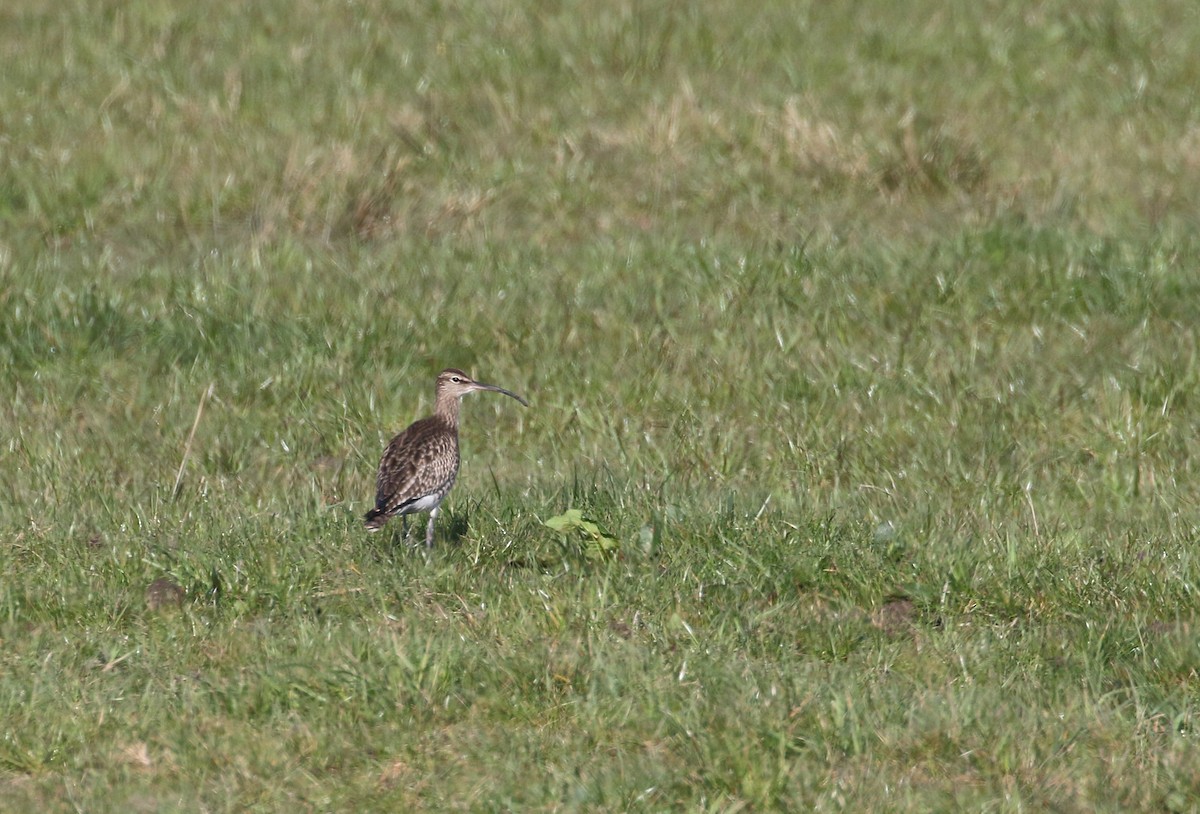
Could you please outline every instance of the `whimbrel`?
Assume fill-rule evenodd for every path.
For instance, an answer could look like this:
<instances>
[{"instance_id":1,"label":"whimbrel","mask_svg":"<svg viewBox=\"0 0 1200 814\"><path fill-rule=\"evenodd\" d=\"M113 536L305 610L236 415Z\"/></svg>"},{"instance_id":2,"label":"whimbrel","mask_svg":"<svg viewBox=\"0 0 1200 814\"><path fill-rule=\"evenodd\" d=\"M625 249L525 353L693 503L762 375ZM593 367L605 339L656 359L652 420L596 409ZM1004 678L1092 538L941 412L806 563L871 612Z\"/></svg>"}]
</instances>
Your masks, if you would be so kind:
<instances>
[{"instance_id":1,"label":"whimbrel","mask_svg":"<svg viewBox=\"0 0 1200 814\"><path fill-rule=\"evenodd\" d=\"M365 526L370 531L377 531L392 517L401 515L404 535L407 539L407 514L428 511L429 517L426 533L426 547L432 547L435 521L441 502L454 485L459 467L458 430L461 397L477 390L504 393L528 407L528 401L509 390L475 381L461 370L451 368L443 371L437 376L434 414L415 422L391 440L381 459L377 476L376 506L365 515Z\"/></svg>"}]
</instances>

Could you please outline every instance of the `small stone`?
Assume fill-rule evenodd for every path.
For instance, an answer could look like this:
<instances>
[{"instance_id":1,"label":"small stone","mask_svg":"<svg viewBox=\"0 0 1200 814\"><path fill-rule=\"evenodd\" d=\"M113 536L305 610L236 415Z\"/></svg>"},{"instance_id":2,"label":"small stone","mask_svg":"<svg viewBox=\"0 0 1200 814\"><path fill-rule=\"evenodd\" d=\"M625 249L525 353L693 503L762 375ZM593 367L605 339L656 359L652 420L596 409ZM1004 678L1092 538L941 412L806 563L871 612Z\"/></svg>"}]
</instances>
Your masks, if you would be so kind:
<instances>
[{"instance_id":1,"label":"small stone","mask_svg":"<svg viewBox=\"0 0 1200 814\"><path fill-rule=\"evenodd\" d=\"M152 582L147 588L145 594L147 606L150 610L155 611L171 607L181 607L187 593L183 588L167 577L160 577Z\"/></svg>"}]
</instances>

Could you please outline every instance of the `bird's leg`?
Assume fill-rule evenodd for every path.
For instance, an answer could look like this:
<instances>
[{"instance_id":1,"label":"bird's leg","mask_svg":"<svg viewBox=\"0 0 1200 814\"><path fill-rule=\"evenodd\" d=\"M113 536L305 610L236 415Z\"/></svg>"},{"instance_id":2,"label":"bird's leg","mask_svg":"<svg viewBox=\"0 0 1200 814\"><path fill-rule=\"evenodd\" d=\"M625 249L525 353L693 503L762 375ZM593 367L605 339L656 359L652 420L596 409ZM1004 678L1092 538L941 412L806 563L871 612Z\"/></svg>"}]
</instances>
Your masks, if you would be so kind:
<instances>
[{"instance_id":1,"label":"bird's leg","mask_svg":"<svg viewBox=\"0 0 1200 814\"><path fill-rule=\"evenodd\" d=\"M430 515L426 532L426 548L432 548L434 544L434 523L439 510L436 506L430 511Z\"/></svg>"},{"instance_id":2,"label":"bird's leg","mask_svg":"<svg viewBox=\"0 0 1200 814\"><path fill-rule=\"evenodd\" d=\"M401 515L402 523L402 539L406 544L408 541L407 515Z\"/></svg>"}]
</instances>

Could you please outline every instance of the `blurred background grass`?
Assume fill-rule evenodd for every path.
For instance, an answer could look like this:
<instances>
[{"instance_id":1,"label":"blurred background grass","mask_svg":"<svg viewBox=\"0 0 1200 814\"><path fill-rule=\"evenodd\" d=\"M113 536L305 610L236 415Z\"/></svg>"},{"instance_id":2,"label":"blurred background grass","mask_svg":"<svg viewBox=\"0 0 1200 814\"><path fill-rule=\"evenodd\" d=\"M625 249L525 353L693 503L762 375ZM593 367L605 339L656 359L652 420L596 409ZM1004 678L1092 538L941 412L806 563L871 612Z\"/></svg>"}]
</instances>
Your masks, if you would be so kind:
<instances>
[{"instance_id":1,"label":"blurred background grass","mask_svg":"<svg viewBox=\"0 0 1200 814\"><path fill-rule=\"evenodd\" d=\"M1197 13L1188 3L757 3L259 3L255 5L14 1L0 11L0 388L1 684L3 783L15 809L209 810L355 808L614 810L784 808L1186 810L1200 782L1190 723L1195 703L1195 388L1200 130L1195 110ZM429 559L359 533L383 443L430 406L433 374L451 364L526 395L533 410L476 398L465 408L464 468L439 548ZM595 564L538 522L574 506L621 542L618 560ZM173 487L202 394L212 385L177 491Z\"/></svg>"}]
</instances>

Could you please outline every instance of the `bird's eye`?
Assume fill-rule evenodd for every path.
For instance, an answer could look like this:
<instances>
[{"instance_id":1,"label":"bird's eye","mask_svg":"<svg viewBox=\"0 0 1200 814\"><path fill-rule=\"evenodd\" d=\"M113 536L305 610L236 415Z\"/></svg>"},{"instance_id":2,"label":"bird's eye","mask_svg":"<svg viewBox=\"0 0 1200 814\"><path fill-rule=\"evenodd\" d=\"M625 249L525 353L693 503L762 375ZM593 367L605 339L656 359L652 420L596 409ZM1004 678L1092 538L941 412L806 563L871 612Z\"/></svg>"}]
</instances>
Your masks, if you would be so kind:
<instances>
[{"instance_id":1,"label":"bird's eye","mask_svg":"<svg viewBox=\"0 0 1200 814\"><path fill-rule=\"evenodd\" d=\"M456 376L451 376L451 381L455 383L461 383L461 381L460 377Z\"/></svg>"}]
</instances>

